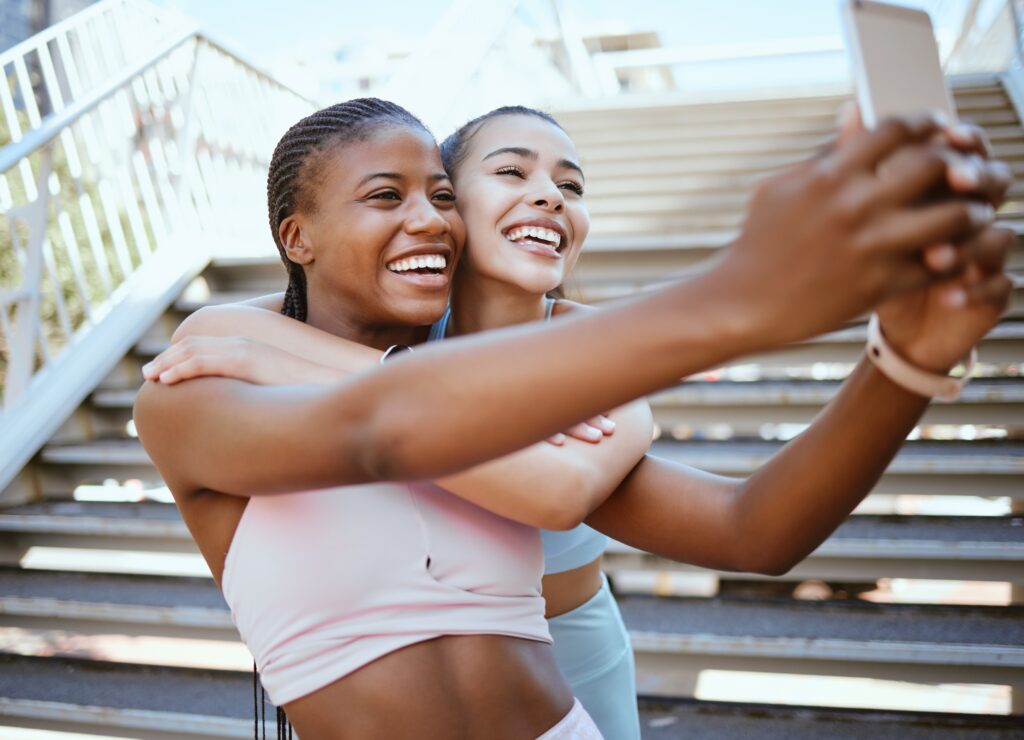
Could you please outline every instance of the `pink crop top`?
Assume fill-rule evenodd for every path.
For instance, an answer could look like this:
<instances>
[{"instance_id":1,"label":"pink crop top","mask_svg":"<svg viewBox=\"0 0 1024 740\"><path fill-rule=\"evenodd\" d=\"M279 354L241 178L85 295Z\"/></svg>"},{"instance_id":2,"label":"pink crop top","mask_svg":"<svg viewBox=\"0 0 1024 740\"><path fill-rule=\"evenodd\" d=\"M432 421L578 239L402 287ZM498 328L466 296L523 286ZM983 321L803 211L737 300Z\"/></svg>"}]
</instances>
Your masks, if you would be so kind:
<instances>
[{"instance_id":1,"label":"pink crop top","mask_svg":"<svg viewBox=\"0 0 1024 740\"><path fill-rule=\"evenodd\" d=\"M496 634L550 642L540 589L544 561L539 531L497 516L430 483L381 483L252 498L246 506L225 560L222 587L236 627L255 658L269 696L279 706L306 695L399 648L447 634Z\"/></svg>"}]
</instances>

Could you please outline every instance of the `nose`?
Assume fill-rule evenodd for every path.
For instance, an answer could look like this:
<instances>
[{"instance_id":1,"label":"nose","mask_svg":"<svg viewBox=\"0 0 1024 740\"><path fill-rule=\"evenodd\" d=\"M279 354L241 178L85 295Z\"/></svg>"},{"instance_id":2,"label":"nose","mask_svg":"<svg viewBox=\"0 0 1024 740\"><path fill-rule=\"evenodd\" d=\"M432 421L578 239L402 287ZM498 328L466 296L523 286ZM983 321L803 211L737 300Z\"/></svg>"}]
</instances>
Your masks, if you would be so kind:
<instances>
[{"instance_id":1,"label":"nose","mask_svg":"<svg viewBox=\"0 0 1024 740\"><path fill-rule=\"evenodd\" d=\"M529 196L530 203L535 207L550 211L556 213L560 213L564 210L565 202L562 192L554 182L548 182L543 185L536 191Z\"/></svg>"},{"instance_id":2,"label":"nose","mask_svg":"<svg viewBox=\"0 0 1024 740\"><path fill-rule=\"evenodd\" d=\"M450 231L451 225L428 198L412 200L405 222L405 231L411 234L418 233L433 235L442 235Z\"/></svg>"}]
</instances>

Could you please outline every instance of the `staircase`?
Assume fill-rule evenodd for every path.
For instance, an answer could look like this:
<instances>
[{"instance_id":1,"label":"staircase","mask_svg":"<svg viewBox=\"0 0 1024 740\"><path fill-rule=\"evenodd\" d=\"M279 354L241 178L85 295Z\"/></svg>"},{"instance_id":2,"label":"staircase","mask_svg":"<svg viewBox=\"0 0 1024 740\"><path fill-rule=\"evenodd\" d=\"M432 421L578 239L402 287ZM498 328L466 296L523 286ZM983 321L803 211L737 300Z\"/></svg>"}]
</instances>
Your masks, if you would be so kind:
<instances>
[{"instance_id":1,"label":"staircase","mask_svg":"<svg viewBox=\"0 0 1024 740\"><path fill-rule=\"evenodd\" d=\"M65 392L42 441L5 481L0 520L0 726L15 726L157 740L250 737L254 702L250 659L238 640L224 603L134 432L130 411L144 363L164 347L179 320L200 306L283 289L285 275L276 257L226 256L212 215L230 211L233 225L244 221L243 205L213 200L227 177L239 184L265 164L276 137L304 106L194 30L180 33L183 64L171 67L138 44L132 74L121 84L109 74L77 99L92 107L69 122L55 106L0 150L4 181L40 182L36 159L8 154L51 120L51 141L86 141L82 125L129 89L165 85L158 105L136 108L137 139L156 130L162 137L136 148L145 166L131 171L139 190L143 170L159 174L157 141L198 153L196 170L168 171L163 192L134 197L153 254L180 254L191 238L216 257L161 263L163 280L147 302L149 318L112 286L91 317L82 310L51 360L97 354L88 332L75 344L76 331L115 316L134 316L134 325L117 327L124 349L106 345L83 393ZM615 545L606 559L637 652L645 737L760 738L1019 738L1024 717L969 711L904 711L852 695L841 707L812 707L814 696L752 698L750 703L702 700L701 670L879 679L913 683L1013 686L1017 702L1024 687L1024 513L1024 380L1024 304L1018 289L1010 314L981 345L981 374L955 404L934 404L867 502L823 546L783 578L707 572ZM751 185L761 176L806 157L830 138L840 95L789 100L556 111L583 155L594 228L570 290L588 302L600 302L699 271L737 229ZM705 374L652 398L659 430L655 453L725 474L748 475L822 408L860 355L865 330L860 322L814 341ZM1001 216L1024 232L1024 128L999 78L958 80L955 98L963 117L983 125L1020 178ZM259 94L234 87L202 90L194 100L242 106L253 97L274 96L292 107L248 137L217 126L233 117L215 109L194 129L187 124L189 68L216 62L219 74L190 78L255 85ZM899 604L893 578L973 582L969 596ZM84 48L88 30L80 20L34 46ZM198 233L172 230L170 213L185 204L206 216ZM137 242L124 238L130 253L123 281L147 263ZM41 369L25 380L23 398L36 399L47 378ZM1003 605L984 604L974 595L1010 583ZM90 193L90 174L69 175L65 190ZM7 440L20 436L9 420L19 407L15 398L0 419ZM46 251L40 244L40 285L48 279ZM116 260L115 225L102 231ZM1011 255L1015 271L1024 270L1024 248ZM139 18L139 31L167 35ZM29 265L29 246L13 246ZM245 138L243 152L225 145ZM263 229L261 211L250 219Z\"/></svg>"}]
</instances>

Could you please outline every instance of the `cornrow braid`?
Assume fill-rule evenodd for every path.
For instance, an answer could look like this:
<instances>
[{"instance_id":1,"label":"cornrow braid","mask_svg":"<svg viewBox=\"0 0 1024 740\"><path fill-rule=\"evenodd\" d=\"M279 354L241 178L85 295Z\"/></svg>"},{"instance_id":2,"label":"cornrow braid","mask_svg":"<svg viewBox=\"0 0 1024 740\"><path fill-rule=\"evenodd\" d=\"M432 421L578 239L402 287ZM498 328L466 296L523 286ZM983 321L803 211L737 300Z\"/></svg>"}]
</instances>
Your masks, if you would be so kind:
<instances>
[{"instance_id":1,"label":"cornrow braid","mask_svg":"<svg viewBox=\"0 0 1024 740\"><path fill-rule=\"evenodd\" d=\"M360 98L333 105L303 118L286 132L275 148L268 172L267 189L269 222L273 238L289 277L281 313L305 323L307 316L307 284L303 266L289 259L279 233L281 222L297 211L312 213L316 210L315 185L322 176L322 155L335 146L368 137L371 126L382 124L406 126L427 130L421 121L399 105L376 98Z\"/></svg>"},{"instance_id":2,"label":"cornrow braid","mask_svg":"<svg viewBox=\"0 0 1024 740\"><path fill-rule=\"evenodd\" d=\"M547 113L530 107L516 105L514 106L502 106L471 120L444 139L440 146L440 151L443 165L451 180L455 181L458 169L466 157L472 139L485 122L494 118L511 115L521 115L532 116L543 120L564 131L563 127L554 117Z\"/></svg>"}]
</instances>

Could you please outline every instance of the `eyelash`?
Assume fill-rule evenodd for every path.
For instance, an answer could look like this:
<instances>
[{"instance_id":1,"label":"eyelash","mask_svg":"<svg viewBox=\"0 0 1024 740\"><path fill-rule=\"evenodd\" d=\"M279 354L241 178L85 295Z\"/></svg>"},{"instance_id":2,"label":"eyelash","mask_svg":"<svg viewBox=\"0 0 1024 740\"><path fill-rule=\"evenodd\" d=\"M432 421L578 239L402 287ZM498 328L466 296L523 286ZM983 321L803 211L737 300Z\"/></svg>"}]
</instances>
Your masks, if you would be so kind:
<instances>
[{"instance_id":1,"label":"eyelash","mask_svg":"<svg viewBox=\"0 0 1024 740\"><path fill-rule=\"evenodd\" d=\"M368 199L391 200L401 200L401 196L396 191L390 190L386 190L370 195ZM453 192L449 191L441 191L433 195L432 198L439 198L446 203L450 203L455 201L455 196Z\"/></svg>"},{"instance_id":2,"label":"eyelash","mask_svg":"<svg viewBox=\"0 0 1024 740\"><path fill-rule=\"evenodd\" d=\"M516 166L507 166L496 170L496 174L503 175L513 175L525 179L525 174L523 170ZM562 188L566 188L573 192L579 196L583 196L584 190L582 186L574 181L569 180L559 183L558 187Z\"/></svg>"}]
</instances>

